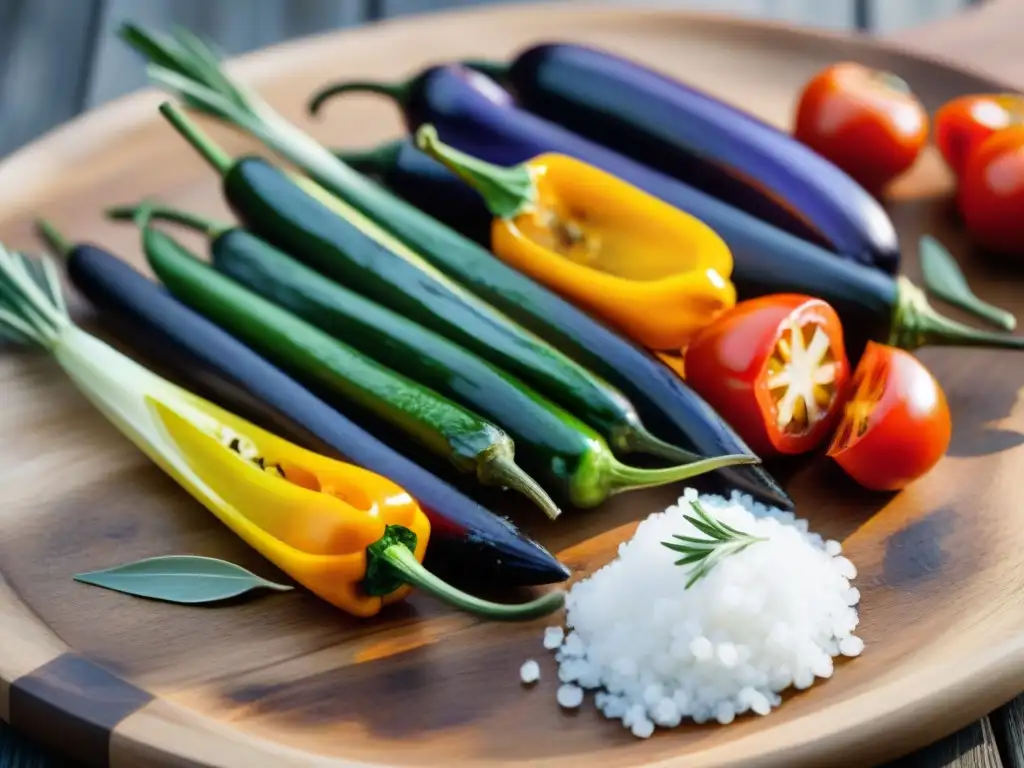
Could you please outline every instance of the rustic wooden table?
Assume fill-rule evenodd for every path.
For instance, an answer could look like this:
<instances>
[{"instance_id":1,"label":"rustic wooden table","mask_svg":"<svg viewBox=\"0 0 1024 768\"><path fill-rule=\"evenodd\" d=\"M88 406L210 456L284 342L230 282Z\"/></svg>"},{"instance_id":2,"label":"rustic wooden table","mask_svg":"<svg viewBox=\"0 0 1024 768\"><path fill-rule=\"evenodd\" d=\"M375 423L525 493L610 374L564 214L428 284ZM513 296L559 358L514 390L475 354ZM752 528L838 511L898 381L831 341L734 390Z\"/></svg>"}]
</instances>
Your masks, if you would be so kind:
<instances>
[{"instance_id":1,"label":"rustic wooden table","mask_svg":"<svg viewBox=\"0 0 1024 768\"><path fill-rule=\"evenodd\" d=\"M160 27L178 22L217 42L225 53L236 54L288 38L413 11L489 0L260 0L259 12L246 0L33 0L0 0L0 157L74 115L145 84L143 70L111 33L124 17ZM969 0L877 0L874 6L860 0L801 0L734 3L723 0L718 5L739 11L836 28L857 27L879 35L896 28L888 37L915 51L975 69L1024 90L1024 54L1019 51L1020 30L1024 28L1024 0L989 0L972 4ZM1024 768L1024 695L987 717L924 750L893 763L890 767ZM48 768L62 764L0 722L0 768ZM906 28L927 5L927 11L954 11L939 21ZM717 6L713 3L697 2L700 7Z\"/></svg>"}]
</instances>

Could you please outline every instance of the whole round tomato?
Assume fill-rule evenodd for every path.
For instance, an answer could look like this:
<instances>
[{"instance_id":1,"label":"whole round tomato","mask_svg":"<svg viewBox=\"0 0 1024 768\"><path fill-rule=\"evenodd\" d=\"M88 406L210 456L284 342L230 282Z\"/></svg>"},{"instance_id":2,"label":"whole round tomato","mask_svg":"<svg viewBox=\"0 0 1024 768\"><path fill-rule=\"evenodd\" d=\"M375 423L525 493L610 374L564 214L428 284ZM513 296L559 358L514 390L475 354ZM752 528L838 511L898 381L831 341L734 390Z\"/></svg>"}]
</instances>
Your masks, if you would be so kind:
<instances>
[{"instance_id":1,"label":"whole round tomato","mask_svg":"<svg viewBox=\"0 0 1024 768\"><path fill-rule=\"evenodd\" d=\"M851 62L840 62L824 69L808 82L799 98L793 136L842 169L875 195L913 164L928 138L929 122L927 111L911 91L906 82L892 74Z\"/></svg>"},{"instance_id":2,"label":"whole round tomato","mask_svg":"<svg viewBox=\"0 0 1024 768\"><path fill-rule=\"evenodd\" d=\"M902 349L869 342L850 384L850 396L843 408L843 417L827 452L851 477L866 488L882 491L897 491L928 472L945 454L951 440L951 419L945 395L935 378L917 358Z\"/></svg>"},{"instance_id":3,"label":"whole round tomato","mask_svg":"<svg viewBox=\"0 0 1024 768\"><path fill-rule=\"evenodd\" d=\"M759 456L802 453L814 449L827 437L837 418L850 372L839 318L830 305L818 299L796 294L780 294L739 302L698 333L686 349L684 360L687 381L736 431Z\"/></svg>"},{"instance_id":4,"label":"whole round tomato","mask_svg":"<svg viewBox=\"0 0 1024 768\"><path fill-rule=\"evenodd\" d=\"M957 204L970 235L979 244L989 250L1006 255L1024 255L1024 127L1012 127L996 132L977 147L966 162L957 193Z\"/></svg>"},{"instance_id":5,"label":"whole round tomato","mask_svg":"<svg viewBox=\"0 0 1024 768\"><path fill-rule=\"evenodd\" d=\"M959 97L944 104L935 114L935 142L941 154L951 169L958 177L962 175L968 158L976 148L995 132L1011 126L1024 123L1024 97L1014 94L972 94Z\"/></svg>"}]
</instances>

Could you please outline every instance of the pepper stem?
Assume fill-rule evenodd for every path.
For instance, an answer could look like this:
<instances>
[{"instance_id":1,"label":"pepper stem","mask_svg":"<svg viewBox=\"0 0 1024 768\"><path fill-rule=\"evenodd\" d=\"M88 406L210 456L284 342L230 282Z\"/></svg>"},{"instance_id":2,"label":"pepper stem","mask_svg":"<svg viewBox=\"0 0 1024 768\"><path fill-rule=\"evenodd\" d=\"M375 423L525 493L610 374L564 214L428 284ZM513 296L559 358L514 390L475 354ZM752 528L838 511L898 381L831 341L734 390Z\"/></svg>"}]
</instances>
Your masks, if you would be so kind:
<instances>
[{"instance_id":1,"label":"pepper stem","mask_svg":"<svg viewBox=\"0 0 1024 768\"><path fill-rule=\"evenodd\" d=\"M604 480L608 496L627 491L666 485L730 466L739 465L760 464L760 458L747 454L736 454L702 459L685 465L663 468L639 468L626 465L610 458L603 468Z\"/></svg>"},{"instance_id":2,"label":"pepper stem","mask_svg":"<svg viewBox=\"0 0 1024 768\"><path fill-rule=\"evenodd\" d=\"M232 227L229 223L219 221L193 213L162 205L153 205L149 207L151 219L157 220L170 221L200 232L212 239L219 236ZM124 205L111 207L104 212L107 217L114 220L130 220L134 221L141 206Z\"/></svg>"},{"instance_id":3,"label":"pepper stem","mask_svg":"<svg viewBox=\"0 0 1024 768\"><path fill-rule=\"evenodd\" d=\"M159 106L159 111L171 124L199 153L221 176L227 174L233 163L233 159L190 119L183 112L170 102L164 102Z\"/></svg>"},{"instance_id":4,"label":"pepper stem","mask_svg":"<svg viewBox=\"0 0 1024 768\"><path fill-rule=\"evenodd\" d=\"M897 305L888 343L907 350L912 350L926 346L952 346L1018 349L1024 349L1024 337L1007 335L976 329L942 315L930 305L923 291L901 275L897 284Z\"/></svg>"},{"instance_id":5,"label":"pepper stem","mask_svg":"<svg viewBox=\"0 0 1024 768\"><path fill-rule=\"evenodd\" d=\"M511 68L510 63L492 60L475 60L471 59L461 62L461 65L485 75L490 78L497 81L501 81L506 79Z\"/></svg>"},{"instance_id":6,"label":"pepper stem","mask_svg":"<svg viewBox=\"0 0 1024 768\"><path fill-rule=\"evenodd\" d=\"M544 512L549 519L554 520L560 516L561 510L548 494L532 477L516 464L512 456L505 454L497 454L485 458L478 466L477 477L483 485L493 485L510 488L524 495Z\"/></svg>"},{"instance_id":7,"label":"pepper stem","mask_svg":"<svg viewBox=\"0 0 1024 768\"><path fill-rule=\"evenodd\" d=\"M402 583L418 588L459 609L494 620L529 620L552 613L564 605L565 593L561 590L554 590L532 601L513 605L490 602L462 592L428 571L414 555L415 535L400 526L388 526L384 535L379 541L367 548L368 557L367 574L365 585L369 594L379 594L391 591Z\"/></svg>"},{"instance_id":8,"label":"pepper stem","mask_svg":"<svg viewBox=\"0 0 1024 768\"><path fill-rule=\"evenodd\" d=\"M662 440L641 427L634 427L625 429L610 439L611 446L617 451L625 454L632 453L641 453L662 458L671 461L687 464L699 461L707 457L686 450Z\"/></svg>"},{"instance_id":9,"label":"pepper stem","mask_svg":"<svg viewBox=\"0 0 1024 768\"><path fill-rule=\"evenodd\" d=\"M334 155L342 162L363 174L382 174L390 170L397 164L399 153L405 140L398 139L370 149L346 151L334 151Z\"/></svg>"},{"instance_id":10,"label":"pepper stem","mask_svg":"<svg viewBox=\"0 0 1024 768\"><path fill-rule=\"evenodd\" d=\"M442 163L480 194L492 215L502 218L513 218L535 205L538 194L535 182L528 166L524 163L508 167L491 164L462 152L441 142L434 126L427 124L420 127L415 136L417 146L428 155Z\"/></svg>"},{"instance_id":11,"label":"pepper stem","mask_svg":"<svg viewBox=\"0 0 1024 768\"><path fill-rule=\"evenodd\" d=\"M52 223L44 219L37 219L36 224L37 230L50 249L63 258L67 257L73 248L73 244L64 236L60 232Z\"/></svg>"},{"instance_id":12,"label":"pepper stem","mask_svg":"<svg viewBox=\"0 0 1024 768\"><path fill-rule=\"evenodd\" d=\"M358 92L379 94L392 99L401 105L405 103L411 89L412 81L408 80L395 83L386 83L374 81L353 81L329 85L314 94L306 108L311 115L316 115L324 103L332 97L346 93Z\"/></svg>"}]
</instances>

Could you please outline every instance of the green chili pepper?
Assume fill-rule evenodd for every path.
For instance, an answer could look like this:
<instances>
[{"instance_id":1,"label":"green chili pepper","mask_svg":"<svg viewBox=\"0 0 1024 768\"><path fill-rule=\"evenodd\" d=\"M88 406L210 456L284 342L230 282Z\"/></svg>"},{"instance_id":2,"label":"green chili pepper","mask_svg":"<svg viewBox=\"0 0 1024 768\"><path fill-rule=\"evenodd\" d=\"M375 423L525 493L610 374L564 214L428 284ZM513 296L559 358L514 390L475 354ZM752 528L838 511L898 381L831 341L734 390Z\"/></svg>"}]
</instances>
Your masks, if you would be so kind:
<instances>
[{"instance_id":1,"label":"green chili pepper","mask_svg":"<svg viewBox=\"0 0 1024 768\"><path fill-rule=\"evenodd\" d=\"M138 218L144 251L155 273L172 294L308 385L328 389L372 412L433 453L446 459L458 472L474 474L483 485L508 486L525 495L553 519L559 515L558 507L541 487L514 462L514 443L503 430L459 405L393 371L249 291L201 262L176 241L151 227L148 206L141 207Z\"/></svg>"},{"instance_id":2,"label":"green chili pepper","mask_svg":"<svg viewBox=\"0 0 1024 768\"><path fill-rule=\"evenodd\" d=\"M331 281L248 232L171 209L154 207L151 214L197 227L211 237L212 266L221 274L213 273L165 235L144 227L145 248L154 270L171 291L249 343L263 344L270 333L261 326L272 324L286 343L309 349L300 331L305 322L315 339L322 330L424 386L464 404L492 420L512 436L518 449L517 458L544 486L578 508L593 507L618 492L676 482L728 465L757 462L749 455L715 457L678 467L646 469L623 466L596 432L513 377L443 337ZM130 214L150 215L148 206L138 210L114 210L113 215L122 219ZM286 322L281 319L282 309L296 316Z\"/></svg>"},{"instance_id":3,"label":"green chili pepper","mask_svg":"<svg viewBox=\"0 0 1024 768\"><path fill-rule=\"evenodd\" d=\"M161 106L162 113L222 176L225 197L246 228L327 276L445 336L523 380L597 430L618 453L641 452L680 462L693 461L702 457L658 439L645 429L630 402L617 389L443 274L383 228L306 177L292 177L261 158L252 157L233 162L212 140L170 103Z\"/></svg>"}]
</instances>

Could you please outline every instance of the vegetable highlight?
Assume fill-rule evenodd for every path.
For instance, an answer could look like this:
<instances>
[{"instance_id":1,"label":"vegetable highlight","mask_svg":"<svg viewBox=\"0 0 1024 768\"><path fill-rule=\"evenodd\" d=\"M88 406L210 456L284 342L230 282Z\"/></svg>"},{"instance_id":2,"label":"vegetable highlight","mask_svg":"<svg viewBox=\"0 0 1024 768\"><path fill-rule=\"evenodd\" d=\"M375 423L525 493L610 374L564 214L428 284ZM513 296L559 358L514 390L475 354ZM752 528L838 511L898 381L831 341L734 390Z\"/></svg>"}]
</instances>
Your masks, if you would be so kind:
<instances>
[{"instance_id":1,"label":"vegetable highlight","mask_svg":"<svg viewBox=\"0 0 1024 768\"><path fill-rule=\"evenodd\" d=\"M63 257L71 283L106 319L114 320L122 339L129 330L139 334L127 341L149 352L163 355L169 368L180 378L199 388L214 379L234 386L215 390L221 404L238 402L238 408L248 407L252 401L302 430L325 448L352 463L387 477L408 491L418 502L431 522L431 542L424 563L434 573L464 585L485 584L496 587L527 586L566 581L570 574L566 566L504 517L494 514L431 472L370 434L235 338L171 296L166 290L108 251L87 243L70 244L52 225L40 221L40 231L55 251Z\"/></svg>"},{"instance_id":2,"label":"vegetable highlight","mask_svg":"<svg viewBox=\"0 0 1024 768\"><path fill-rule=\"evenodd\" d=\"M191 107L242 129L302 169L325 188L431 264L620 390L638 409L639 419L658 431L656 437L693 455L706 456L743 453L750 451L728 424L659 360L559 296L495 259L490 253L337 160L326 148L279 114L257 94L229 77L212 51L188 32L179 30L173 38L126 25L119 32L125 41L151 62L148 70L152 79L183 98ZM709 477L719 488L738 488L767 503L791 510L793 501L761 466L749 465L723 468ZM615 450L619 450L611 435L605 434Z\"/></svg>"},{"instance_id":3,"label":"vegetable highlight","mask_svg":"<svg viewBox=\"0 0 1024 768\"><path fill-rule=\"evenodd\" d=\"M69 317L53 262L0 249L0 329L52 355L79 390L132 442L240 538L318 596L354 616L375 616L385 605L404 599L415 585L462 609L499 619L528 619L560 608L565 596L558 590L520 606L484 602L441 583L421 566L430 532L429 521L408 493L387 479L363 469L307 451L253 425L163 379L77 326Z\"/></svg>"},{"instance_id":4,"label":"vegetable highlight","mask_svg":"<svg viewBox=\"0 0 1024 768\"><path fill-rule=\"evenodd\" d=\"M203 265L174 240L150 226L149 208L144 205L136 215L144 250L153 269L171 293L304 382L314 386L323 387L368 410L449 463L459 472L473 474L481 484L512 488L528 498L554 520L561 512L543 489L514 462L514 443L503 430L450 400L384 366L345 343L330 336Z\"/></svg>"},{"instance_id":5,"label":"vegetable highlight","mask_svg":"<svg viewBox=\"0 0 1024 768\"><path fill-rule=\"evenodd\" d=\"M543 155L512 167L494 166L441 143L433 126L423 125L416 134L417 145L477 189L493 217L491 240L493 251L503 261L590 310L649 349L677 351L714 318L735 304L736 292L730 281L732 257L722 239L701 221L600 170L565 155Z\"/></svg>"}]
</instances>

